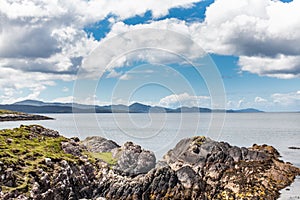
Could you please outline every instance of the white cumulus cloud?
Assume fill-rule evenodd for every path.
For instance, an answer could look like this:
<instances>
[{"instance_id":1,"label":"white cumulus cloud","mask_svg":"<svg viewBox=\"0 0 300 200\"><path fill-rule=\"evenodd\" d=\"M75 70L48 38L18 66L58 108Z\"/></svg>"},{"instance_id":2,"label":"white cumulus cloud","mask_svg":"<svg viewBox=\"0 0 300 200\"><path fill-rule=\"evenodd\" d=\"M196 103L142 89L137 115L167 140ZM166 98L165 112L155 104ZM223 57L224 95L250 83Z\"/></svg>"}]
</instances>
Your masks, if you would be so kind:
<instances>
[{"instance_id":1,"label":"white cumulus cloud","mask_svg":"<svg viewBox=\"0 0 300 200\"><path fill-rule=\"evenodd\" d=\"M202 57L206 55L203 49L189 37L189 32L188 27L185 22L177 19L167 19L159 21L154 21L148 24L128 25L122 22L119 22L113 25L111 30L106 37L101 40L99 45L83 62L82 68L85 75L92 77L95 76L99 76L99 71L103 72L106 70L110 71L114 68L125 66L129 66L136 61L142 61L150 63L170 64L171 63L185 63L186 60L191 61Z\"/></svg>"},{"instance_id":2,"label":"white cumulus cloud","mask_svg":"<svg viewBox=\"0 0 300 200\"><path fill-rule=\"evenodd\" d=\"M205 18L203 22L196 22L188 23L182 20L174 19L168 19L157 21L153 21L147 24L127 25L122 22L118 22L112 26L111 32L107 35L107 39L125 32L146 28L155 28L174 31L184 35L192 39L206 51L212 53L224 55L233 55L239 57L238 63L241 67L241 71L245 71L263 76L267 76L286 79L300 77L300 45L295 45L300 43L300 1L293 1L289 3L284 3L280 1L264 0L244 0L240 1L228 0L217 0L208 7L205 14ZM179 48L175 52L181 55L188 55L196 57L203 54L199 54L190 47L190 44L183 41L178 40L172 44L164 44L167 50L168 45L173 45ZM149 54L142 52L143 58L149 60L155 58L155 61L177 60L166 55L153 53ZM144 43L143 38L136 38L134 42L142 47ZM144 38L155 38L158 36L148 34ZM131 58L127 55L126 62L138 57Z\"/></svg>"},{"instance_id":3,"label":"white cumulus cloud","mask_svg":"<svg viewBox=\"0 0 300 200\"><path fill-rule=\"evenodd\" d=\"M292 78L300 76L300 64L299 60L300 54L300 46L295 44L300 44L300 1L293 1L289 3L284 3L280 1L264 0L244 0L240 1L230 0L217 0L207 8L206 17L203 23L194 23L190 28L192 37L207 51L219 54L240 56L239 63L241 70L261 75L282 78Z\"/></svg>"},{"instance_id":4,"label":"white cumulus cloud","mask_svg":"<svg viewBox=\"0 0 300 200\"><path fill-rule=\"evenodd\" d=\"M75 79L78 70L81 66L83 71L95 75L96 71L103 70L107 66L100 65L114 60L114 67L119 67L130 64L137 59L155 63L163 63L178 62L178 55L194 58L202 56L204 52L197 49L190 39L194 41L208 52L225 55L233 55L239 57L240 70L260 75L287 79L300 77L300 34L300 0L295 0L288 3L271 0L215 0L206 10L204 21L191 22L175 19L153 20L145 24L127 25L122 20L139 15L140 17L149 10L155 18L168 14L170 8L180 7L187 8L192 7L196 0L173 0L159 1L145 0L141 1L131 0L100 0L89 0L41 1L37 0L25 1L0 0L0 65L1 75L0 84L3 95L3 101L8 101L21 89L27 88L31 91L34 98L38 98L39 93L59 79L67 81ZM124 39L104 49L107 53L105 58L98 55L97 63L93 66L88 63L82 64L85 57L97 46L103 44L112 37L125 32L146 29L152 28L175 31L185 36L174 40L172 36L150 31L139 37L129 40ZM83 30L87 26L103 20L108 17L111 24L111 30L103 40L97 41ZM151 51L145 49L137 52L116 57L116 52L120 52L129 46L135 48L153 45L165 50L170 48L173 52ZM280 102L287 96L274 95L274 101ZM289 100L297 103L297 99L291 100L293 95L290 94ZM111 71L110 76L118 76ZM120 49L114 53L114 49Z\"/></svg>"},{"instance_id":5,"label":"white cumulus cloud","mask_svg":"<svg viewBox=\"0 0 300 200\"><path fill-rule=\"evenodd\" d=\"M267 100L261 97L255 97L255 98L254 102L257 103L266 103L267 101Z\"/></svg>"},{"instance_id":6,"label":"white cumulus cloud","mask_svg":"<svg viewBox=\"0 0 300 200\"><path fill-rule=\"evenodd\" d=\"M284 106L288 106L292 105L297 108L299 109L300 105L300 91L295 91L297 92L283 93L276 93L271 96L273 100L274 103L278 105Z\"/></svg>"},{"instance_id":7,"label":"white cumulus cloud","mask_svg":"<svg viewBox=\"0 0 300 200\"><path fill-rule=\"evenodd\" d=\"M94 0L89 1L81 0L47 1L32 0L28 1L22 1L0 0L0 69L2 74L8 72L7 76L3 77L0 81L0 85L15 91L18 88L28 88L32 90L40 85L48 85L48 82L58 79L66 80L71 80L75 78L77 70L81 66L83 57L87 56L99 43L93 37L88 35L83 29L87 26L100 21L112 15L110 22L115 23L121 20L138 15L143 15L146 11L151 11L154 17L158 17L167 14L170 8L179 7L191 7L196 0L174 0L160 1L144 0L146 1L122 0L113 1L107 0L102 1ZM19 80L8 76L12 73L17 77L22 76ZM43 76L43 78L36 78L36 73L39 77ZM36 80L31 80L33 76ZM14 83L10 82L15 79Z\"/></svg>"},{"instance_id":8,"label":"white cumulus cloud","mask_svg":"<svg viewBox=\"0 0 300 200\"><path fill-rule=\"evenodd\" d=\"M159 105L165 107L172 108L176 108L184 106L191 107L210 107L210 97L208 96L202 96L190 95L187 93L182 93L180 94L174 94L167 96L163 98L159 101Z\"/></svg>"}]
</instances>

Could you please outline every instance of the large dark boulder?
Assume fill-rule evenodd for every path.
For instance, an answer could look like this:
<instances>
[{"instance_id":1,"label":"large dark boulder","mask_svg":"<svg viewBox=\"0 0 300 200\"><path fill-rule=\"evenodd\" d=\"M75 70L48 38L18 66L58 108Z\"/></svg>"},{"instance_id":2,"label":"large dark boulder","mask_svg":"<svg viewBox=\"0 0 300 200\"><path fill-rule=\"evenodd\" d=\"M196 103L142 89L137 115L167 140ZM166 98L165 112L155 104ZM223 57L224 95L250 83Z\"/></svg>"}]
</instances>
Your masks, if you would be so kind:
<instances>
[{"instance_id":1,"label":"large dark boulder","mask_svg":"<svg viewBox=\"0 0 300 200\"><path fill-rule=\"evenodd\" d=\"M224 163L228 167L232 166L236 162L243 160L245 161L249 160L254 161L262 161L270 158L270 154L263 151L256 151L253 149L241 148L234 146L232 146L225 142L217 142L210 139L202 136L198 136L198 137L183 139L172 149L163 157L163 161L164 161L173 166L174 169L180 168L183 165L189 165L198 168L198 167L203 168L203 167L218 163L223 165Z\"/></svg>"},{"instance_id":2,"label":"large dark boulder","mask_svg":"<svg viewBox=\"0 0 300 200\"><path fill-rule=\"evenodd\" d=\"M204 193L209 197L214 197L211 199L242 199L246 198L251 199L274 199L279 196L279 190L289 185L300 172L298 168L294 167L290 164L284 163L278 159L279 153L274 147L266 145L254 145L250 148L232 146L225 142L219 142L203 137L195 137L181 140L178 144L165 155L160 163L167 163L173 170L177 171L177 176L186 189L195 184L201 186L205 185ZM199 180L194 177L201 177Z\"/></svg>"}]
</instances>

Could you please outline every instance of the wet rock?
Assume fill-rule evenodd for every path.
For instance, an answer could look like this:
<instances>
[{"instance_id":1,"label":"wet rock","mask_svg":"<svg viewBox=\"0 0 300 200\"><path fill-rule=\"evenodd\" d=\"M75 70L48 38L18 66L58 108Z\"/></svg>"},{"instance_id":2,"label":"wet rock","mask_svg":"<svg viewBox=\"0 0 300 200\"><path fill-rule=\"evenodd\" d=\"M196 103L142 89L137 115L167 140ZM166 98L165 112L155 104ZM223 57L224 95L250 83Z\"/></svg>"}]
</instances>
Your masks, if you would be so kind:
<instances>
[{"instance_id":1,"label":"wet rock","mask_svg":"<svg viewBox=\"0 0 300 200\"><path fill-rule=\"evenodd\" d=\"M266 154L270 157L272 157L276 158L280 157L280 155L278 151L273 147L265 144L261 145L254 144L254 145L249 149L254 150L257 152L262 152ZM260 155L262 155L261 153ZM263 157L262 159L264 159Z\"/></svg>"},{"instance_id":2,"label":"wet rock","mask_svg":"<svg viewBox=\"0 0 300 200\"><path fill-rule=\"evenodd\" d=\"M300 150L300 147L296 147L292 146L293 147L287 147L290 149L296 150Z\"/></svg>"}]
</instances>

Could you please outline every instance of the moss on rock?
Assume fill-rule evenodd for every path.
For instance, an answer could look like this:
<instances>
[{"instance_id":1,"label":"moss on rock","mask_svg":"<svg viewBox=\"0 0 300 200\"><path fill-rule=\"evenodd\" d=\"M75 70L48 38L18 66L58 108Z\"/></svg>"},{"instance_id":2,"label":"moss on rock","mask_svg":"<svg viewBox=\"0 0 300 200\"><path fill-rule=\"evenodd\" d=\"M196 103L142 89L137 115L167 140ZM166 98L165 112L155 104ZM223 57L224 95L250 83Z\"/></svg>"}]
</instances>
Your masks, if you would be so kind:
<instances>
[{"instance_id":1,"label":"moss on rock","mask_svg":"<svg viewBox=\"0 0 300 200\"><path fill-rule=\"evenodd\" d=\"M197 137L184 139L177 144L175 148L169 151L162 161L164 165L154 167L155 157L153 153L145 150L131 142L126 143L120 147L112 141L96 137L81 142L78 138L69 139L59 135L57 131L50 130L38 125L31 125L13 129L0 130L0 199L29 199L38 200L61 199L95 199L102 196L108 199L236 199L276 199L279 195L279 190L292 183L296 175L300 175L300 169L278 159L279 154L276 149L267 145L255 145L251 148L236 147L224 142L219 142L203 137Z\"/></svg>"},{"instance_id":2,"label":"moss on rock","mask_svg":"<svg viewBox=\"0 0 300 200\"><path fill-rule=\"evenodd\" d=\"M29 180L33 178L32 175L36 173L37 169L41 168L45 169L48 168L44 161L47 157L53 160L67 160L71 162L76 162L76 158L70 154L67 154L63 152L60 145L62 141L67 141L68 139L62 136L56 137L48 137L41 135L33 133L29 130L27 126L22 126L19 128L0 130L0 151L1 173L6 170L6 172L11 171L11 177L4 177L4 180L1 180L2 190L5 191L9 191L18 190L23 192L27 192L31 188ZM11 178L15 179L14 184L10 184Z\"/></svg>"},{"instance_id":3,"label":"moss on rock","mask_svg":"<svg viewBox=\"0 0 300 200\"><path fill-rule=\"evenodd\" d=\"M61 144L67 142L71 142L71 140L57 134L53 131L37 125L24 126L22 125L18 128L0 130L0 176L1 174L0 181L1 191L6 192L12 192L17 191L21 193L24 193L28 196L35 178L38 177L38 171L41 170L49 172L53 172L57 166L55 165L50 165L46 162L51 162L57 164L62 161L66 161L70 164L77 164L81 162L80 158L64 151ZM112 153L93 153L83 150L83 155L95 163L98 159L112 166L116 164L117 160L112 157Z\"/></svg>"}]
</instances>

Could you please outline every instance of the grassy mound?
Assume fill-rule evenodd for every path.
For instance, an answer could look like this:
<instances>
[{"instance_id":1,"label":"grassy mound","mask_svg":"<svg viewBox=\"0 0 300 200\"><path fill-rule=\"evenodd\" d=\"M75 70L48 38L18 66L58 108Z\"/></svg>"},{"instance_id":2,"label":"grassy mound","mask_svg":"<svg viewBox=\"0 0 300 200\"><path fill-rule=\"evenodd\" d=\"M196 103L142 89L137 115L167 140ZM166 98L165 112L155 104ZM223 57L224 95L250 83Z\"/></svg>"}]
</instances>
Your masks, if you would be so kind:
<instances>
[{"instance_id":1,"label":"grassy mound","mask_svg":"<svg viewBox=\"0 0 300 200\"><path fill-rule=\"evenodd\" d=\"M65 152L63 149L61 144L65 142L70 142L70 139L64 137L59 135L48 135L43 127L36 125L32 125L30 126L22 126L19 128L0 130L0 173L3 178L0 178L0 184L2 192L12 192L17 190L18 192L25 193L29 192L32 188L32 184L34 179L39 176L37 171L42 170L50 173L56 171L56 164L63 160L78 165L82 163L79 157ZM99 160L105 162L110 166L116 165L117 161L113 158L111 153L96 153L88 152L81 148L82 155L87 157L90 162L94 163ZM47 160L51 160L54 165L47 164ZM40 133L32 130L42 130Z\"/></svg>"},{"instance_id":2,"label":"grassy mound","mask_svg":"<svg viewBox=\"0 0 300 200\"><path fill-rule=\"evenodd\" d=\"M6 170L6 177L8 172L12 170L11 176L1 181L2 191L23 190L28 191L29 187L28 181L31 179L38 169L52 170L45 164L45 159L57 160L61 160L63 159L72 162L76 162L76 158L70 154L65 154L61 147L61 142L67 141L68 139L62 136L56 137L49 137L30 132L27 127L23 126L23 127L12 129L0 130L0 155L1 171Z\"/></svg>"},{"instance_id":3,"label":"grassy mound","mask_svg":"<svg viewBox=\"0 0 300 200\"><path fill-rule=\"evenodd\" d=\"M4 110L0 109L0 114L24 114L24 113L13 111L8 110Z\"/></svg>"}]
</instances>

